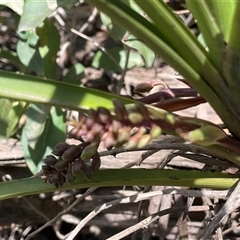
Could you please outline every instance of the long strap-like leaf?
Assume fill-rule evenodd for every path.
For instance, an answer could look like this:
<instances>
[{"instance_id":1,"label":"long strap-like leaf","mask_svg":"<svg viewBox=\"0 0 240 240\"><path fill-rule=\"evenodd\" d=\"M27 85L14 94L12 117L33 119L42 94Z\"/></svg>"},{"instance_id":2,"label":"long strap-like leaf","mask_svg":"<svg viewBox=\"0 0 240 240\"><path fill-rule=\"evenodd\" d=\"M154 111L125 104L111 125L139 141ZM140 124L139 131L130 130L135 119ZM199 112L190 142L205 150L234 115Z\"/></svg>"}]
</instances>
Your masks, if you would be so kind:
<instances>
[{"instance_id":1,"label":"long strap-like leaf","mask_svg":"<svg viewBox=\"0 0 240 240\"><path fill-rule=\"evenodd\" d=\"M238 175L219 173L180 170L159 170L153 169L149 170L143 169L110 169L106 170L100 170L95 173L90 181L86 179L83 175L79 175L71 185L67 184L57 190L66 190L77 188L102 187L111 186L126 186L139 185L150 186L154 185L169 186L184 186L202 188L200 187L208 188L227 189L233 186L238 180ZM52 185L43 183L39 177L32 177L18 180L0 183L0 200L29 195L47 192L51 192L56 191L56 188Z\"/></svg>"}]
</instances>

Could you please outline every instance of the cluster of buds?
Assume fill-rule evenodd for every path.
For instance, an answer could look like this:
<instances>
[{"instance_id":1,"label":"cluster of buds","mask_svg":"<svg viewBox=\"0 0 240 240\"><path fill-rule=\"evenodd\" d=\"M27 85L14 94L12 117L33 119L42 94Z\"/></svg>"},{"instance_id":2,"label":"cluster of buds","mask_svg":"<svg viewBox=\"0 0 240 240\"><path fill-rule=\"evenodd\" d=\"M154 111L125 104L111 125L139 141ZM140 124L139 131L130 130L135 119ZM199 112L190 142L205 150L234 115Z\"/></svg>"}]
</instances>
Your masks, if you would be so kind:
<instances>
[{"instance_id":1,"label":"cluster of buds","mask_svg":"<svg viewBox=\"0 0 240 240\"><path fill-rule=\"evenodd\" d=\"M121 147L124 143L126 148L140 148L146 145L152 139L158 137L161 133L161 128L157 125L154 122L150 117L150 115L147 109L143 104L139 103L127 106L127 107L121 102L117 100L113 100L114 109L112 114L107 108L100 107L96 110L91 109L88 116L84 115L85 114L80 115L79 120L71 123L73 127L69 135L69 137L80 140L84 138L85 141L97 144L98 143L103 142L104 148L110 149L113 147Z\"/></svg>"},{"instance_id":2,"label":"cluster of buds","mask_svg":"<svg viewBox=\"0 0 240 240\"><path fill-rule=\"evenodd\" d=\"M101 162L99 154L97 150L100 143L102 142L105 148L110 149L114 147L121 147L124 143L126 148L140 148L145 146L152 139L158 137L161 133L161 129L158 125L154 123L154 119L151 118L147 108L143 104L139 103L126 106L119 101L113 100L114 108L112 113L105 108L101 107L95 110L91 109L88 115L80 114L78 121L69 122L73 127L69 134L69 138L73 138L82 142L78 145L70 145L66 143L60 143L56 145L52 153L54 155L50 155L45 158L45 164L42 169L42 179L44 182L53 184L57 187L61 186L66 182L70 183L73 182L76 176L81 173L88 179L90 179L93 172L100 168Z\"/></svg>"},{"instance_id":3,"label":"cluster of buds","mask_svg":"<svg viewBox=\"0 0 240 240\"><path fill-rule=\"evenodd\" d=\"M45 165L43 165L42 169L42 173L41 177L44 182L53 184L57 187L62 186L66 182L70 183L73 182L77 175L81 173L88 179L90 179L93 172L99 169L101 164L100 156L97 151L98 145L87 142L83 142L78 145L70 145L66 143L60 143L56 145L52 152L53 155L47 155L44 161Z\"/></svg>"}]
</instances>

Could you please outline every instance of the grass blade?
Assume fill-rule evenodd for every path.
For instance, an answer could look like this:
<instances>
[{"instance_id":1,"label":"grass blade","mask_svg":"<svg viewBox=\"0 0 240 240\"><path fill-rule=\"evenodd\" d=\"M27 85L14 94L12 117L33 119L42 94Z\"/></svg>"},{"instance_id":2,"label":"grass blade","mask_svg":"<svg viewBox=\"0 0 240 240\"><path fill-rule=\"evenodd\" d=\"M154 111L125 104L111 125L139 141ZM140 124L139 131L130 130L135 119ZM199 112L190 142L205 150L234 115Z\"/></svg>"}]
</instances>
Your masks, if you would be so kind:
<instances>
[{"instance_id":1,"label":"grass blade","mask_svg":"<svg viewBox=\"0 0 240 240\"><path fill-rule=\"evenodd\" d=\"M205 1L196 1L186 0L187 4L190 10L194 16L200 29L209 50L209 57L216 68L220 73L221 71L221 63L223 55L224 45L223 33L222 32L217 22L209 8L209 7Z\"/></svg>"}]
</instances>

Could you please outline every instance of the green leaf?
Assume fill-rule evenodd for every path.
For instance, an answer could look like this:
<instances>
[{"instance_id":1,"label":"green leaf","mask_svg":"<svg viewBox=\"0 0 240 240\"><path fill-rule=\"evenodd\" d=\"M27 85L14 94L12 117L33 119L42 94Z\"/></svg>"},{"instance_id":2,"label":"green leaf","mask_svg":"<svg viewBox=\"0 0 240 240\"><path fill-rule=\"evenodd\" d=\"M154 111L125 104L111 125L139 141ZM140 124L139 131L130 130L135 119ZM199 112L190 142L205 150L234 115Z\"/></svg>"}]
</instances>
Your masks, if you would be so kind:
<instances>
[{"instance_id":1,"label":"green leaf","mask_svg":"<svg viewBox=\"0 0 240 240\"><path fill-rule=\"evenodd\" d=\"M18 124L21 117L25 111L28 104L24 102L19 102L17 101L12 103L12 107L9 113L9 122L7 130L7 138L8 138L13 135L18 128Z\"/></svg>"},{"instance_id":2,"label":"green leaf","mask_svg":"<svg viewBox=\"0 0 240 240\"><path fill-rule=\"evenodd\" d=\"M239 174L230 174L215 172L206 172L183 170L141 169L103 169L105 170L100 170L94 173L90 181L85 178L81 173L72 184L64 184L64 186L57 189L52 185L48 184L43 184L39 177L34 177L0 183L0 187L1 191L0 196L0 200L8 199L16 197L42 193L75 189L95 187L125 186L139 185L150 186L154 185L169 186L183 186L197 188L229 189L235 185L239 180Z\"/></svg>"},{"instance_id":3,"label":"green leaf","mask_svg":"<svg viewBox=\"0 0 240 240\"><path fill-rule=\"evenodd\" d=\"M73 84L80 85L81 81L81 79L84 75L84 72L85 68L82 64L78 63L74 64L68 71L67 74L63 77L62 81L65 82Z\"/></svg>"},{"instance_id":4,"label":"green leaf","mask_svg":"<svg viewBox=\"0 0 240 240\"><path fill-rule=\"evenodd\" d=\"M240 35L239 32L240 10L240 2L236 1L235 2L235 9L234 7L233 17L230 29L229 38L228 44L231 49L235 51L239 56L240 54L240 48L239 39Z\"/></svg>"},{"instance_id":5,"label":"green leaf","mask_svg":"<svg viewBox=\"0 0 240 240\"><path fill-rule=\"evenodd\" d=\"M100 68L102 68L106 70L111 70L117 72L119 72L119 68L116 65L110 58L110 57L101 51L99 50L95 55L93 60L92 62L92 66L99 69ZM108 51L108 52L119 64L122 69L123 69L127 60L127 56L126 51L119 47L116 47L109 50ZM144 66L144 64L143 60L139 54L135 52L131 51L130 54L128 62L128 68L130 69L134 67L137 67Z\"/></svg>"},{"instance_id":6,"label":"green leaf","mask_svg":"<svg viewBox=\"0 0 240 240\"><path fill-rule=\"evenodd\" d=\"M81 87L75 85L52 80L39 78L34 76L22 75L0 70L0 97L29 102L38 103L57 106L74 110L94 108L95 109L100 106L103 106L109 109L113 108L112 99L117 99L125 103L131 103L135 102L134 100L117 95L92 89Z\"/></svg>"},{"instance_id":7,"label":"green leaf","mask_svg":"<svg viewBox=\"0 0 240 240\"><path fill-rule=\"evenodd\" d=\"M26 104L22 102L13 102L8 99L0 98L0 138L8 138L12 135L13 135L16 129L17 129L18 123L25 109Z\"/></svg>"},{"instance_id":8,"label":"green leaf","mask_svg":"<svg viewBox=\"0 0 240 240\"><path fill-rule=\"evenodd\" d=\"M137 3L133 0L130 0L130 4L129 4L132 9L142 15L143 15L144 12L141 7L140 8L138 4L135 4Z\"/></svg>"},{"instance_id":9,"label":"green leaf","mask_svg":"<svg viewBox=\"0 0 240 240\"><path fill-rule=\"evenodd\" d=\"M17 47L17 53L20 60L24 65L34 71L39 75L43 76L44 74L44 64L41 56L40 55L38 48L36 46L38 40L38 36L36 35L35 31L30 30L25 33L21 33L21 39L18 40Z\"/></svg>"},{"instance_id":10,"label":"green leaf","mask_svg":"<svg viewBox=\"0 0 240 240\"><path fill-rule=\"evenodd\" d=\"M240 10L240 4L237 0L234 4L235 4L231 26L229 29L229 37L228 42L225 48L223 66L223 73L234 96L237 100L238 104L240 103L240 98L239 94L240 86L240 71L239 67L240 63L240 49L239 38L240 40L239 24L240 16L239 18Z\"/></svg>"},{"instance_id":11,"label":"green leaf","mask_svg":"<svg viewBox=\"0 0 240 240\"><path fill-rule=\"evenodd\" d=\"M232 0L226 2L224 1L207 1L205 0L206 4L210 7L209 8L215 19L210 22L217 20L216 21L220 28L222 33L223 33L224 39L225 42L228 43L232 26L234 11L236 4L238 4L238 1Z\"/></svg>"},{"instance_id":12,"label":"green leaf","mask_svg":"<svg viewBox=\"0 0 240 240\"><path fill-rule=\"evenodd\" d=\"M33 174L35 174L40 171L43 163L43 159L50 154L53 148L56 144L65 140L66 133L65 116L61 109L57 109L53 107L49 113L51 107L40 105L33 105L28 112L28 116L27 121L22 134L22 144L24 152L24 156L29 168Z\"/></svg>"},{"instance_id":13,"label":"green leaf","mask_svg":"<svg viewBox=\"0 0 240 240\"><path fill-rule=\"evenodd\" d=\"M49 16L52 12L48 7L46 0L34 1L36 0L29 0L25 2L23 14L22 14L18 28L18 32L24 31L31 30L37 27L41 23L43 22L45 18Z\"/></svg>"},{"instance_id":14,"label":"green leaf","mask_svg":"<svg viewBox=\"0 0 240 240\"><path fill-rule=\"evenodd\" d=\"M108 34L116 41L122 41L123 38L127 32L126 33L126 29L123 28L118 25L119 24L114 23L111 18L102 12L100 12L100 15L102 23L106 26L108 30ZM124 3L129 6L130 6L131 0L124 0Z\"/></svg>"},{"instance_id":15,"label":"green leaf","mask_svg":"<svg viewBox=\"0 0 240 240\"><path fill-rule=\"evenodd\" d=\"M100 13L101 20L105 26L106 26L108 30L108 34L116 41L122 41L123 38L126 33L126 30L125 30L114 23L106 14L102 13Z\"/></svg>"},{"instance_id":16,"label":"green leaf","mask_svg":"<svg viewBox=\"0 0 240 240\"><path fill-rule=\"evenodd\" d=\"M154 52L144 44L138 39L132 35L130 34L125 40L123 36L127 36L128 34L125 29L122 28L115 24L106 14L102 13L100 15L103 23L107 28L110 35L114 40L120 40L120 41L124 40L123 43L130 47L135 49L139 51L143 57L145 61L146 67L149 68L152 66L155 56ZM133 1L131 0L130 2L130 6L136 11L141 14L143 13L142 9Z\"/></svg>"},{"instance_id":17,"label":"green leaf","mask_svg":"<svg viewBox=\"0 0 240 240\"><path fill-rule=\"evenodd\" d=\"M197 38L198 40L202 45L206 50L208 46L207 45L204 39L203 34L201 34L201 32Z\"/></svg>"},{"instance_id":18,"label":"green leaf","mask_svg":"<svg viewBox=\"0 0 240 240\"><path fill-rule=\"evenodd\" d=\"M58 1L56 0L46 0L48 7L51 11L54 11L58 6Z\"/></svg>"},{"instance_id":19,"label":"green leaf","mask_svg":"<svg viewBox=\"0 0 240 240\"><path fill-rule=\"evenodd\" d=\"M24 4L24 0L17 0L19 1L13 0L0 0L0 5L4 5L8 7L18 14L19 15L21 15L23 11Z\"/></svg>"},{"instance_id":20,"label":"green leaf","mask_svg":"<svg viewBox=\"0 0 240 240\"><path fill-rule=\"evenodd\" d=\"M209 57L214 65L218 70L220 72L221 72L222 66L222 59L224 48L224 42L223 33L220 28L213 13L208 5L207 1L195 1L187 0L187 3L190 10L194 16L197 21L197 23L203 36L208 47L209 53Z\"/></svg>"},{"instance_id":21,"label":"green leaf","mask_svg":"<svg viewBox=\"0 0 240 240\"><path fill-rule=\"evenodd\" d=\"M9 114L11 110L12 106L12 102L10 100L2 98L0 98L0 138L6 138L8 125L9 123Z\"/></svg>"},{"instance_id":22,"label":"green leaf","mask_svg":"<svg viewBox=\"0 0 240 240\"><path fill-rule=\"evenodd\" d=\"M190 141L199 145L204 146L210 146L216 144L218 144L218 140L222 139L227 138L227 137L223 130L213 125L209 125L206 125L194 130L189 132L190 133L183 133L179 135L185 139L185 140Z\"/></svg>"},{"instance_id":23,"label":"green leaf","mask_svg":"<svg viewBox=\"0 0 240 240\"><path fill-rule=\"evenodd\" d=\"M124 45L125 44L130 47L135 49L140 52L140 53L144 59L145 63L145 65L147 68L151 68L153 64L155 57L155 53L148 47L143 43L137 39L137 38L132 35L131 35L124 41Z\"/></svg>"},{"instance_id":24,"label":"green leaf","mask_svg":"<svg viewBox=\"0 0 240 240\"><path fill-rule=\"evenodd\" d=\"M43 105L38 105L35 104L31 105L27 113L27 118L26 123L24 127L25 132L28 143L29 146L33 149L35 148L39 137L41 136L44 130L45 126L44 126L47 120L48 115L50 111L51 107Z\"/></svg>"},{"instance_id":25,"label":"green leaf","mask_svg":"<svg viewBox=\"0 0 240 240\"><path fill-rule=\"evenodd\" d=\"M146 65L144 65L148 68L151 68L153 64L155 57L155 53L148 47L142 42L134 36L130 34L130 36L125 39L124 43L128 46L137 50L138 50L144 59ZM146 15L145 17L145 12L137 5L135 1L131 0L130 1L130 7L138 13L143 16L148 20L150 20Z\"/></svg>"},{"instance_id":26,"label":"green leaf","mask_svg":"<svg viewBox=\"0 0 240 240\"><path fill-rule=\"evenodd\" d=\"M43 25L42 25L36 29L36 32L39 38L39 51L44 63L44 71L45 69L44 75L45 77L54 79L56 74L57 66L56 59L60 46L60 36L58 31L55 26L51 21L47 20L45 20Z\"/></svg>"},{"instance_id":27,"label":"green leaf","mask_svg":"<svg viewBox=\"0 0 240 240\"><path fill-rule=\"evenodd\" d=\"M101 51L99 51L101 50L97 51L92 61L92 66L97 69L102 68L106 70L111 70L116 72L120 72L119 66L117 66L115 62L113 62L111 58L107 55ZM120 52L122 51L124 56L124 52L121 47L118 47L108 50L108 53L114 58L116 62L120 64L121 58Z\"/></svg>"}]
</instances>

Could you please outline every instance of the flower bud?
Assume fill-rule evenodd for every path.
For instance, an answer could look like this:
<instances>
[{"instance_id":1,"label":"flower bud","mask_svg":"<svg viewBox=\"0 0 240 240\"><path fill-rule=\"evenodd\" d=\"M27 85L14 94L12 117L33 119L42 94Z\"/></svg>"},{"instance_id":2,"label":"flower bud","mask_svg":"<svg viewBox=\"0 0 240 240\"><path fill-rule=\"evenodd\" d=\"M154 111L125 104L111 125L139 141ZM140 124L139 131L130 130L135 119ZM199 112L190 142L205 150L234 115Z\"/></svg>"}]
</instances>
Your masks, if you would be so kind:
<instances>
[{"instance_id":1,"label":"flower bud","mask_svg":"<svg viewBox=\"0 0 240 240\"><path fill-rule=\"evenodd\" d=\"M95 137L95 134L93 130L89 130L86 135L85 138L85 139L87 142L91 142L94 141Z\"/></svg>"},{"instance_id":2,"label":"flower bud","mask_svg":"<svg viewBox=\"0 0 240 240\"><path fill-rule=\"evenodd\" d=\"M92 157L91 168L93 172L98 170L100 168L101 164L101 160L99 154L98 153L96 154Z\"/></svg>"},{"instance_id":3,"label":"flower bud","mask_svg":"<svg viewBox=\"0 0 240 240\"><path fill-rule=\"evenodd\" d=\"M121 129L120 128L118 133L117 140L118 144L122 144L121 145L128 141L128 140L130 136L131 128L127 127L125 127Z\"/></svg>"},{"instance_id":4,"label":"flower bud","mask_svg":"<svg viewBox=\"0 0 240 240\"><path fill-rule=\"evenodd\" d=\"M127 149L133 148L137 147L142 136L146 133L146 129L144 127L140 127L137 133L131 137L130 138L127 143L126 146Z\"/></svg>"},{"instance_id":5,"label":"flower bud","mask_svg":"<svg viewBox=\"0 0 240 240\"><path fill-rule=\"evenodd\" d=\"M42 166L42 170L44 173L48 173L52 171L54 169L50 166L48 165L44 165Z\"/></svg>"},{"instance_id":6,"label":"flower bud","mask_svg":"<svg viewBox=\"0 0 240 240\"><path fill-rule=\"evenodd\" d=\"M58 183L60 175L60 173L56 171L54 172L49 176L48 181L50 183Z\"/></svg>"},{"instance_id":7,"label":"flower bud","mask_svg":"<svg viewBox=\"0 0 240 240\"><path fill-rule=\"evenodd\" d=\"M127 119L127 115L128 115L127 111L123 103L120 101L116 99L114 99L113 102L114 106L114 110L116 114L116 116L120 118L121 119Z\"/></svg>"},{"instance_id":8,"label":"flower bud","mask_svg":"<svg viewBox=\"0 0 240 240\"><path fill-rule=\"evenodd\" d=\"M151 140L151 136L148 134L146 134L142 136L139 141L137 145L137 148L141 148L147 145Z\"/></svg>"},{"instance_id":9,"label":"flower bud","mask_svg":"<svg viewBox=\"0 0 240 240\"><path fill-rule=\"evenodd\" d=\"M114 133L118 133L121 128L123 127L122 123L116 120L113 120L111 126L109 127L109 131L112 131Z\"/></svg>"},{"instance_id":10,"label":"flower bud","mask_svg":"<svg viewBox=\"0 0 240 240\"><path fill-rule=\"evenodd\" d=\"M71 130L68 135L68 138L75 138L75 137L78 133L80 130L81 128L82 130L82 124L81 124L78 122L77 122L73 124L73 128ZM71 125L71 124L72 123L68 124Z\"/></svg>"},{"instance_id":11,"label":"flower bud","mask_svg":"<svg viewBox=\"0 0 240 240\"><path fill-rule=\"evenodd\" d=\"M93 122L98 122L99 121L98 112L96 110L92 109L90 109L88 113L90 117L95 121Z\"/></svg>"},{"instance_id":12,"label":"flower bud","mask_svg":"<svg viewBox=\"0 0 240 240\"><path fill-rule=\"evenodd\" d=\"M85 164L84 168L82 169L82 173L87 180L91 180L91 177L93 173L91 168Z\"/></svg>"},{"instance_id":13,"label":"flower bud","mask_svg":"<svg viewBox=\"0 0 240 240\"><path fill-rule=\"evenodd\" d=\"M130 138L126 144L125 148L127 149L131 149L137 147L139 139L136 138L136 136L134 136Z\"/></svg>"},{"instance_id":14,"label":"flower bud","mask_svg":"<svg viewBox=\"0 0 240 240\"><path fill-rule=\"evenodd\" d=\"M78 160L73 163L72 162L71 169L72 173L75 177L76 176L82 172L82 169L84 169L86 164L80 159Z\"/></svg>"},{"instance_id":15,"label":"flower bud","mask_svg":"<svg viewBox=\"0 0 240 240\"><path fill-rule=\"evenodd\" d=\"M55 156L60 156L68 149L70 145L64 142L60 143L58 143L54 148L52 152L52 154L57 155Z\"/></svg>"},{"instance_id":16,"label":"flower bud","mask_svg":"<svg viewBox=\"0 0 240 240\"><path fill-rule=\"evenodd\" d=\"M88 117L86 120L85 124L89 130L93 127L92 126L94 123L95 122L92 118Z\"/></svg>"},{"instance_id":17,"label":"flower bud","mask_svg":"<svg viewBox=\"0 0 240 240\"><path fill-rule=\"evenodd\" d=\"M103 132L104 127L100 124L98 123L94 123L93 127L92 125L92 130L93 130L95 134L99 134Z\"/></svg>"},{"instance_id":18,"label":"flower bud","mask_svg":"<svg viewBox=\"0 0 240 240\"><path fill-rule=\"evenodd\" d=\"M70 164L67 171L65 178L66 176L66 180L68 183L72 183L75 179L75 177L72 173L72 168L71 170L72 166Z\"/></svg>"},{"instance_id":19,"label":"flower bud","mask_svg":"<svg viewBox=\"0 0 240 240\"><path fill-rule=\"evenodd\" d=\"M148 110L144 105L140 103L136 103L135 106L136 111L140 113L144 118L145 119L150 119L150 114Z\"/></svg>"},{"instance_id":20,"label":"flower bud","mask_svg":"<svg viewBox=\"0 0 240 240\"><path fill-rule=\"evenodd\" d=\"M116 145L117 144L117 140L114 136L113 133L109 132L108 131L107 135L104 136L104 147L107 148L107 149L112 147Z\"/></svg>"},{"instance_id":21,"label":"flower bud","mask_svg":"<svg viewBox=\"0 0 240 240\"><path fill-rule=\"evenodd\" d=\"M65 182L66 181L65 176L64 177L61 173L59 176L58 182L58 186L61 186L59 187L63 186L63 185Z\"/></svg>"},{"instance_id":22,"label":"flower bud","mask_svg":"<svg viewBox=\"0 0 240 240\"><path fill-rule=\"evenodd\" d=\"M150 134L152 138L157 138L161 135L162 131L161 127L160 127L155 124L154 123L151 127Z\"/></svg>"},{"instance_id":23,"label":"flower bud","mask_svg":"<svg viewBox=\"0 0 240 240\"><path fill-rule=\"evenodd\" d=\"M154 84L150 81L146 81L148 82L138 84L134 89L133 91L136 93L142 93L149 92L154 86Z\"/></svg>"},{"instance_id":24,"label":"flower bud","mask_svg":"<svg viewBox=\"0 0 240 240\"><path fill-rule=\"evenodd\" d=\"M83 112L79 112L78 120L77 124L78 123L81 125L85 123L83 122L85 122L87 117Z\"/></svg>"},{"instance_id":25,"label":"flower bud","mask_svg":"<svg viewBox=\"0 0 240 240\"><path fill-rule=\"evenodd\" d=\"M60 160L56 162L54 166L55 169L59 171L66 169L69 163L66 161Z\"/></svg>"},{"instance_id":26,"label":"flower bud","mask_svg":"<svg viewBox=\"0 0 240 240\"><path fill-rule=\"evenodd\" d=\"M80 158L84 161L88 160L89 159L94 155L96 154L98 148L98 144L94 143L93 143L89 145L84 148L81 154Z\"/></svg>"},{"instance_id":27,"label":"flower bud","mask_svg":"<svg viewBox=\"0 0 240 240\"><path fill-rule=\"evenodd\" d=\"M111 122L112 118L112 116L110 112L106 108L100 107L97 109L99 119L101 120L99 121L103 124L106 124L110 122Z\"/></svg>"},{"instance_id":28,"label":"flower bud","mask_svg":"<svg viewBox=\"0 0 240 240\"><path fill-rule=\"evenodd\" d=\"M144 118L142 114L137 112L131 112L128 114L128 118L132 124L138 124L142 122Z\"/></svg>"},{"instance_id":29,"label":"flower bud","mask_svg":"<svg viewBox=\"0 0 240 240\"><path fill-rule=\"evenodd\" d=\"M168 86L161 80L153 80L151 81L147 81L143 83L138 84L134 89L134 92L139 93L149 92L154 86L161 85L165 88Z\"/></svg>"},{"instance_id":30,"label":"flower bud","mask_svg":"<svg viewBox=\"0 0 240 240\"><path fill-rule=\"evenodd\" d=\"M55 164L58 160L57 158L52 155L47 155L45 159L44 158L44 163L49 166L54 166Z\"/></svg>"},{"instance_id":31,"label":"flower bud","mask_svg":"<svg viewBox=\"0 0 240 240\"><path fill-rule=\"evenodd\" d=\"M95 123L94 123L91 130L89 131L88 132L85 137L85 140L89 142L99 142L102 134L104 132L103 127L101 124Z\"/></svg>"},{"instance_id":32,"label":"flower bud","mask_svg":"<svg viewBox=\"0 0 240 240\"><path fill-rule=\"evenodd\" d=\"M77 145L72 145L63 153L62 158L62 160L68 162L72 161L80 154L81 150L79 146Z\"/></svg>"}]
</instances>

